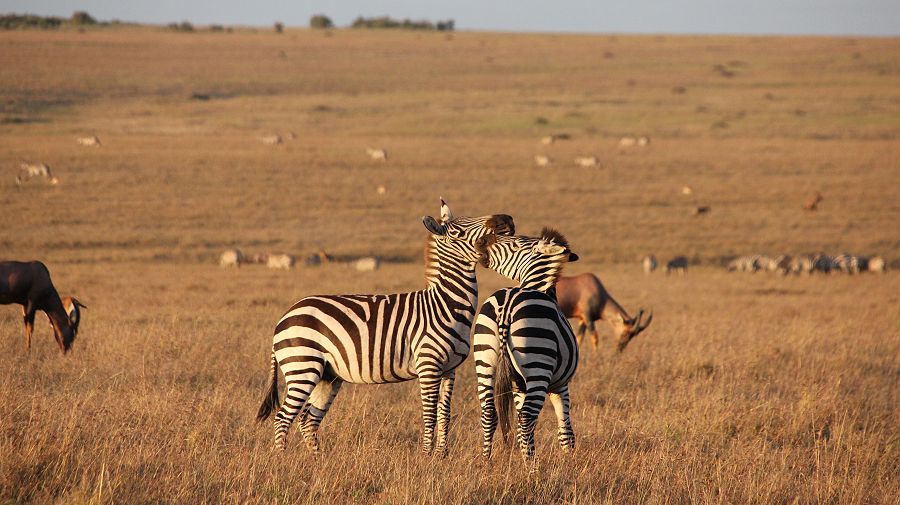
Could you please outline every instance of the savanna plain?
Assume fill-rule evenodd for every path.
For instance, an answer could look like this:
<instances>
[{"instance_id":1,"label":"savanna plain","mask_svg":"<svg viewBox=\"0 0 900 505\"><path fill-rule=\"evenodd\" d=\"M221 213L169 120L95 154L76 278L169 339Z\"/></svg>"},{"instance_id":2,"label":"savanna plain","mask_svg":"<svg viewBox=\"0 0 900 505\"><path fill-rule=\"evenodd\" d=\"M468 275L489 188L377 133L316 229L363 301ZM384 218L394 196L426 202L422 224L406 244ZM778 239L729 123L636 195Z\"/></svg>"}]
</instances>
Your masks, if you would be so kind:
<instances>
[{"instance_id":1,"label":"savanna plain","mask_svg":"<svg viewBox=\"0 0 900 505\"><path fill-rule=\"evenodd\" d=\"M0 32L0 257L43 260L57 288L88 305L73 352L63 357L41 315L32 351L26 352L19 308L0 305L0 503L450 503L900 503L900 274L900 39L700 37L285 30L175 33L145 26L102 29ZM444 458L420 454L421 413L416 383L345 387L321 428L323 454L312 456L292 429L285 454L272 451L273 426L253 419L267 385L272 331L283 311L305 294L405 292L423 287L421 215L437 215L441 195L458 215L511 214L524 235L552 225L565 234L581 259L565 272L594 272L627 310L653 309L654 323L618 355L607 330L598 350L586 345L571 390L577 451L564 456L555 445L553 412L546 407L537 431L537 472L529 474L513 449L496 447L492 461L481 461L479 413L471 358L458 369L449 454ZM739 254L813 253L883 255L891 268L886 274L789 276L727 273L722 261ZM223 270L217 256L232 246L253 252L288 252L301 258L298 268L281 272L256 265ZM308 268L301 259L321 249L343 260L375 254L385 260L375 272L355 272L345 260ZM683 254L691 263L687 276L642 273L638 259L649 252L664 260ZM47 163L60 184L14 181L23 161ZM479 268L481 300L508 281ZM618 148L625 135L649 136L650 146ZM802 211L803 201L818 190L824 197L817 212ZM102 148L77 146L75 137L98 135ZM387 148L388 161L370 160L365 147ZM598 167L576 167L575 156L597 156ZM259 138L276 133L286 140L265 146ZM570 137L545 145L539 139L555 133ZM549 167L534 166L538 153L552 159Z\"/></svg>"}]
</instances>

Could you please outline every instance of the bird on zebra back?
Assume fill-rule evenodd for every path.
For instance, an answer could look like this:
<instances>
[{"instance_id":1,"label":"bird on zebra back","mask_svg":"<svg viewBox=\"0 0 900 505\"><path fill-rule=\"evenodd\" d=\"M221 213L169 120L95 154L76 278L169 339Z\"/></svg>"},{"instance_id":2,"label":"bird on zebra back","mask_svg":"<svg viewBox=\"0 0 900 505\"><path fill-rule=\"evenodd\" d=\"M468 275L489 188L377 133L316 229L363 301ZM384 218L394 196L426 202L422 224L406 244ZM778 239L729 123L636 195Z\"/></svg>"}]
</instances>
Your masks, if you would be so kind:
<instances>
[{"instance_id":1,"label":"bird on zebra back","mask_svg":"<svg viewBox=\"0 0 900 505\"><path fill-rule=\"evenodd\" d=\"M553 293L554 285L564 264L579 258L571 251L565 238L556 231L545 228L538 238L487 236L478 244L483 253L482 265L518 282L520 286L496 291L483 304L476 319L473 341L483 435L483 457L491 457L493 435L499 421L503 438L508 440L509 422L514 400L517 412L516 439L521 453L528 465L534 460L534 431L539 414L548 395L553 404L558 426L558 441L564 452L574 450L575 438L569 416L569 395L568 384L577 367L578 349L575 336Z\"/></svg>"},{"instance_id":2,"label":"bird on zebra back","mask_svg":"<svg viewBox=\"0 0 900 505\"><path fill-rule=\"evenodd\" d=\"M489 234L510 235L514 233L513 218L501 214L478 217L455 217L442 198L440 221L427 215L422 221L429 233L425 249L426 289L408 293L381 295L327 295L306 297L294 304L277 323L274 331L269 388L258 412L257 420L262 421L274 412L275 448L284 450L288 429L295 418L300 414L300 429L309 448L316 453L319 449L317 430L344 382L363 384L393 383L415 379L419 381L424 424L422 450L430 454L435 446L442 455L446 452L455 368L469 355L470 333L477 300L476 264L481 256L475 245L477 240ZM285 398L279 407L278 370L285 376Z\"/></svg>"}]
</instances>

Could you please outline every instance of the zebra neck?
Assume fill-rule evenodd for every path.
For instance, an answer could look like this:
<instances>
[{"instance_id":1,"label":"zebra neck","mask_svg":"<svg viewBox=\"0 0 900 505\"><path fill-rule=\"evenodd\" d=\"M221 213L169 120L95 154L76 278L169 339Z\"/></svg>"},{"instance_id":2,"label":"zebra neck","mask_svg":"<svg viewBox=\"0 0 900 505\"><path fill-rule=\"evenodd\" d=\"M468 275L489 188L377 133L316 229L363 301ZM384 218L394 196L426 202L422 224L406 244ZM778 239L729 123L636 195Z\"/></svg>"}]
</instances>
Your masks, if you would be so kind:
<instances>
[{"instance_id":1,"label":"zebra neck","mask_svg":"<svg viewBox=\"0 0 900 505\"><path fill-rule=\"evenodd\" d=\"M446 254L442 252L434 239L430 237L425 252L425 265L426 291L432 291L437 292L454 301L456 305L474 307L477 302L477 282L474 262L470 263L455 261Z\"/></svg>"},{"instance_id":2,"label":"zebra neck","mask_svg":"<svg viewBox=\"0 0 900 505\"><path fill-rule=\"evenodd\" d=\"M546 293L554 288L556 282L560 274L561 265L537 265L524 273L519 282L519 288L540 291Z\"/></svg>"}]
</instances>

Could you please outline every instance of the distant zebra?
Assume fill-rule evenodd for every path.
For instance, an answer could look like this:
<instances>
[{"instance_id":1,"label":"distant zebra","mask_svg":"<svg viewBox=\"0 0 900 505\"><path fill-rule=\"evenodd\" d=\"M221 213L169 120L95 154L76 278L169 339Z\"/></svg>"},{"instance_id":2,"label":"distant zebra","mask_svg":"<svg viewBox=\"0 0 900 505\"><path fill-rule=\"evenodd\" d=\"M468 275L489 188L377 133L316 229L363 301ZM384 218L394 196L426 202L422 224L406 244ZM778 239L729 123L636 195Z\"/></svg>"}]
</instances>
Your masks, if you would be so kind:
<instances>
[{"instance_id":1,"label":"distant zebra","mask_svg":"<svg viewBox=\"0 0 900 505\"><path fill-rule=\"evenodd\" d=\"M868 259L864 257L847 254L842 254L833 258L833 268L840 272L850 274L857 274L868 270Z\"/></svg>"},{"instance_id":2,"label":"distant zebra","mask_svg":"<svg viewBox=\"0 0 900 505\"><path fill-rule=\"evenodd\" d=\"M57 177L53 176L50 167L44 163L22 163L20 166L20 170L16 178L17 185L20 185L34 178L39 177L45 179L51 184L56 185L59 181Z\"/></svg>"},{"instance_id":3,"label":"distant zebra","mask_svg":"<svg viewBox=\"0 0 900 505\"><path fill-rule=\"evenodd\" d=\"M371 159L378 161L387 161L387 151L383 149L370 148L366 147L366 152Z\"/></svg>"},{"instance_id":4,"label":"distant zebra","mask_svg":"<svg viewBox=\"0 0 900 505\"><path fill-rule=\"evenodd\" d=\"M437 450L445 452L450 418L450 405L456 368L469 354L471 328L477 300L476 264L481 256L474 246L477 240L489 234L511 234L515 232L512 217L505 215L454 218L448 206L442 201L440 222L431 217L424 217L423 222L429 233L426 249L425 274L428 287L416 292L385 295L327 295L306 297L294 304L277 323L273 339L269 389L256 417L260 421L265 419L278 407L278 369L285 375L286 397L275 415L275 448L284 449L287 432L295 417L301 413L301 431L308 447L316 453L319 448L317 434L318 428L344 382L372 384L419 379L424 424L422 450L432 452L437 424Z\"/></svg>"},{"instance_id":5,"label":"distant zebra","mask_svg":"<svg viewBox=\"0 0 900 505\"><path fill-rule=\"evenodd\" d=\"M667 262L664 270L667 275L672 272L676 271L683 276L686 272L688 267L688 259L683 256L678 256Z\"/></svg>"},{"instance_id":6,"label":"distant zebra","mask_svg":"<svg viewBox=\"0 0 900 505\"><path fill-rule=\"evenodd\" d=\"M740 256L730 261L727 266L727 271L750 272L756 272L759 268L759 256Z\"/></svg>"},{"instance_id":7,"label":"distant zebra","mask_svg":"<svg viewBox=\"0 0 900 505\"><path fill-rule=\"evenodd\" d=\"M810 255L798 255L791 259L788 265L788 272L795 274L811 274L815 268L815 258Z\"/></svg>"},{"instance_id":8,"label":"distant zebra","mask_svg":"<svg viewBox=\"0 0 900 505\"><path fill-rule=\"evenodd\" d=\"M813 259L813 271L818 271L824 273L829 273L833 270L837 268L833 258L827 255L823 254L818 254Z\"/></svg>"},{"instance_id":9,"label":"distant zebra","mask_svg":"<svg viewBox=\"0 0 900 505\"><path fill-rule=\"evenodd\" d=\"M655 271L658 267L658 263L657 258L651 254L644 257L642 261L642 265L644 273L648 275Z\"/></svg>"},{"instance_id":10,"label":"distant zebra","mask_svg":"<svg viewBox=\"0 0 900 505\"><path fill-rule=\"evenodd\" d=\"M96 136L91 136L89 137L82 137L76 138L77 144L87 147L101 147L101 143L100 139Z\"/></svg>"},{"instance_id":11,"label":"distant zebra","mask_svg":"<svg viewBox=\"0 0 900 505\"><path fill-rule=\"evenodd\" d=\"M528 462L534 457L534 431L539 415L548 394L556 412L558 428L558 441L565 453L574 449L575 437L569 417L569 381L574 375L578 360L578 348L572 328L556 302L554 286L564 263L578 260L577 255L571 252L565 239L557 232L544 228L540 238L487 236L480 244L486 255L482 261L485 266L519 282L519 287L500 289L486 300L477 316L473 339L479 398L482 410L483 456L490 457L493 437L499 417L501 431L506 437L513 399L517 413L517 442L522 455Z\"/></svg>"}]
</instances>

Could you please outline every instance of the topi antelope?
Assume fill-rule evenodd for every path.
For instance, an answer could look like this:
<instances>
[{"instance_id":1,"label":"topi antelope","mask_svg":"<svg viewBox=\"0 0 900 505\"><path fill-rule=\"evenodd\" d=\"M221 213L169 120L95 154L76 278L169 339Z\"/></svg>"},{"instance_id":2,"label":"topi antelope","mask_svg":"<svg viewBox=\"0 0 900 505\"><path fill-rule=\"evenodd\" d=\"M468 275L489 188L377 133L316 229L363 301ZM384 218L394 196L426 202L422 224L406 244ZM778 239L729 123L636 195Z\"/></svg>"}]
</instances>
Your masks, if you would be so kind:
<instances>
[{"instance_id":1,"label":"topi antelope","mask_svg":"<svg viewBox=\"0 0 900 505\"><path fill-rule=\"evenodd\" d=\"M0 304L18 304L23 306L26 347L30 350L35 316L37 311L44 311L50 321L57 343L64 354L70 350L76 337L77 323L73 323L68 312L51 280L49 270L41 261L24 262L7 261L0 263ZM74 309L77 315L77 304Z\"/></svg>"},{"instance_id":2,"label":"topi antelope","mask_svg":"<svg viewBox=\"0 0 900 505\"><path fill-rule=\"evenodd\" d=\"M88 137L80 137L76 139L77 144L82 146L89 147L101 147L101 143L100 139L96 136L92 136Z\"/></svg>"},{"instance_id":3,"label":"topi antelope","mask_svg":"<svg viewBox=\"0 0 900 505\"><path fill-rule=\"evenodd\" d=\"M574 162L577 166L586 168L589 167L594 167L598 165L598 160L594 155L589 157L575 157Z\"/></svg>"},{"instance_id":4,"label":"topi antelope","mask_svg":"<svg viewBox=\"0 0 900 505\"><path fill-rule=\"evenodd\" d=\"M686 273L688 266L688 261L686 257L682 256L677 256L671 260L666 263L664 270L667 275L676 270L680 275L684 275Z\"/></svg>"},{"instance_id":5,"label":"topi antelope","mask_svg":"<svg viewBox=\"0 0 900 505\"><path fill-rule=\"evenodd\" d=\"M803 205L803 209L809 211L813 212L817 210L818 205L823 199L821 193L817 191L814 195L808 198Z\"/></svg>"},{"instance_id":6,"label":"topi antelope","mask_svg":"<svg viewBox=\"0 0 900 505\"><path fill-rule=\"evenodd\" d=\"M56 185L59 181L57 177L53 176L50 167L44 163L22 163L20 166L20 171L16 178L17 185L20 185L36 177L40 177L46 180L51 184Z\"/></svg>"},{"instance_id":7,"label":"topi antelope","mask_svg":"<svg viewBox=\"0 0 900 505\"><path fill-rule=\"evenodd\" d=\"M587 332L590 332L593 348L597 348L599 337L594 322L602 319L612 325L616 340L617 350L622 352L630 341L648 327L652 320L652 312L642 325L644 309L640 309L636 317L632 318L611 296L596 276L589 272L571 277L561 276L555 286L557 302L567 318L578 318L577 339L579 344Z\"/></svg>"},{"instance_id":8,"label":"topi antelope","mask_svg":"<svg viewBox=\"0 0 900 505\"><path fill-rule=\"evenodd\" d=\"M642 261L642 265L644 273L648 275L656 270L658 266L658 262L656 257L651 254L644 257Z\"/></svg>"},{"instance_id":9,"label":"topi antelope","mask_svg":"<svg viewBox=\"0 0 900 505\"><path fill-rule=\"evenodd\" d=\"M371 148L367 147L366 152L371 159L377 161L386 161L388 156L387 151L383 149L377 148Z\"/></svg>"}]
</instances>

